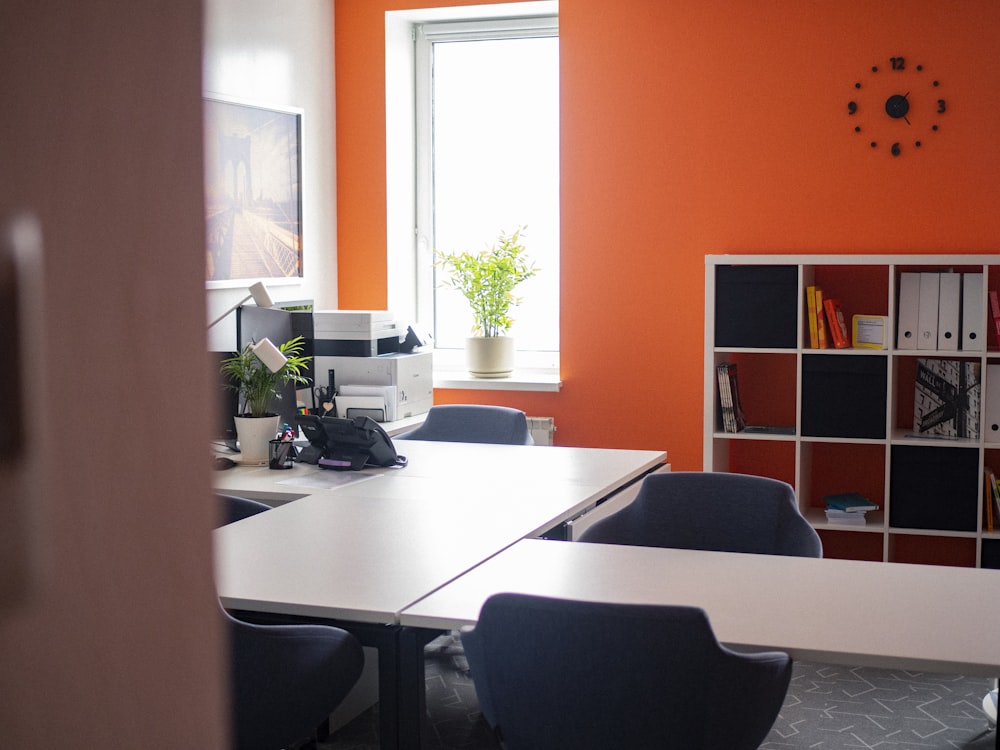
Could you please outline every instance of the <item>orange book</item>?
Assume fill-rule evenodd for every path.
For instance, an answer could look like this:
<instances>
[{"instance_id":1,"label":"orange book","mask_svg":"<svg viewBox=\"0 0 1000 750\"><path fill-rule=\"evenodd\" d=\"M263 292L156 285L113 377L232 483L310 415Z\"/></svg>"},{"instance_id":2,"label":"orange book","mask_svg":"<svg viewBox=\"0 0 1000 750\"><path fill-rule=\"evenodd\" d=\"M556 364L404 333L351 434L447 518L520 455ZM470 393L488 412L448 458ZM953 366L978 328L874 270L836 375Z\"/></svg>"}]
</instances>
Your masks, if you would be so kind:
<instances>
[{"instance_id":1,"label":"orange book","mask_svg":"<svg viewBox=\"0 0 1000 750\"><path fill-rule=\"evenodd\" d=\"M850 338L841 308L839 300L832 298L825 298L824 303L828 325L833 343L835 348L846 348L850 346Z\"/></svg>"},{"instance_id":2,"label":"orange book","mask_svg":"<svg viewBox=\"0 0 1000 750\"><path fill-rule=\"evenodd\" d=\"M829 349L827 329L826 316L822 290L817 286L814 293L815 297L817 324L817 331L818 349Z\"/></svg>"}]
</instances>

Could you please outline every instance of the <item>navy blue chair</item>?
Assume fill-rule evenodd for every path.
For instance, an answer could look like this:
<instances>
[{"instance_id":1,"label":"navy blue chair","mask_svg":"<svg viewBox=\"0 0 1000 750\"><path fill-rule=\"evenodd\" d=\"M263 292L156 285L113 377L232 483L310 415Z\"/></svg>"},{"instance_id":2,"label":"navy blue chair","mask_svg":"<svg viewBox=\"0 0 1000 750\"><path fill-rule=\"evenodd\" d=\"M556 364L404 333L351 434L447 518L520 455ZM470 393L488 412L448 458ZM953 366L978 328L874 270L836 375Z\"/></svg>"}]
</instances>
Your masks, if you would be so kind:
<instances>
[{"instance_id":1,"label":"navy blue chair","mask_svg":"<svg viewBox=\"0 0 1000 750\"><path fill-rule=\"evenodd\" d=\"M223 494L216 494L217 498L221 507L222 520L221 525L232 523L268 510L270 506L252 499Z\"/></svg>"},{"instance_id":2,"label":"navy blue chair","mask_svg":"<svg viewBox=\"0 0 1000 750\"><path fill-rule=\"evenodd\" d=\"M534 445L524 412L513 408L489 405L438 405L430 408L423 424L413 430L398 436L394 440L415 440L524 445Z\"/></svg>"},{"instance_id":3,"label":"navy blue chair","mask_svg":"<svg viewBox=\"0 0 1000 750\"><path fill-rule=\"evenodd\" d=\"M770 478L739 474L703 472L663 472L645 477L635 500L630 505L595 523L580 535L579 541L657 547L815 557L822 557L822 543L817 533L799 511L793 488L786 483Z\"/></svg>"},{"instance_id":4,"label":"navy blue chair","mask_svg":"<svg viewBox=\"0 0 1000 750\"><path fill-rule=\"evenodd\" d=\"M355 637L342 629L321 625L289 624L256 624L237 619L223 609L229 636L231 675L231 719L234 750L280 750L325 734L329 716L347 695L360 677L364 662L363 648ZM218 495L224 523L232 523L268 510L268 506L246 498Z\"/></svg>"},{"instance_id":5,"label":"navy blue chair","mask_svg":"<svg viewBox=\"0 0 1000 750\"><path fill-rule=\"evenodd\" d=\"M485 601L475 628L463 630L464 646L482 713L506 750L607 750L611 748L697 750L755 750L767 735L783 703L791 675L792 659L782 652L737 653L719 644L704 611L695 607L580 602L516 594L498 594Z\"/></svg>"}]
</instances>

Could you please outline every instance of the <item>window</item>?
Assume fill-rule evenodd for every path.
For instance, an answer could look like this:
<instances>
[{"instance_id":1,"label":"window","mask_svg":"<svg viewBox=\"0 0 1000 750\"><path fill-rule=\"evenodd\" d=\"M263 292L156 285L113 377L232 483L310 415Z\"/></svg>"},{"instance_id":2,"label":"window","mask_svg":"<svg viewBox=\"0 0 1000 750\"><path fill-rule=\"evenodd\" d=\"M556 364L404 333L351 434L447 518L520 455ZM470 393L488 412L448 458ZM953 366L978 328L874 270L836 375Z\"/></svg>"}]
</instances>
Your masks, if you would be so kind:
<instances>
[{"instance_id":1,"label":"window","mask_svg":"<svg viewBox=\"0 0 1000 750\"><path fill-rule=\"evenodd\" d=\"M559 340L559 110L558 29L556 16L452 22L409 22L413 66L408 69L397 46L394 51L392 27L387 13L387 181L389 197L390 303L399 315L401 306L434 332L438 361L447 361L448 350L461 350L472 326L472 316L459 292L440 286L432 251L478 250L494 243L501 232L511 233L522 226L526 249L540 272L514 290L523 302L512 310L520 366L558 367ZM404 148L406 120L411 123L412 149ZM403 159L412 159L410 190L407 186ZM412 216L408 239L401 217ZM411 103L413 116L405 119L405 103ZM534 3L519 3L506 7L516 10ZM412 93L405 92L407 74Z\"/></svg>"}]
</instances>

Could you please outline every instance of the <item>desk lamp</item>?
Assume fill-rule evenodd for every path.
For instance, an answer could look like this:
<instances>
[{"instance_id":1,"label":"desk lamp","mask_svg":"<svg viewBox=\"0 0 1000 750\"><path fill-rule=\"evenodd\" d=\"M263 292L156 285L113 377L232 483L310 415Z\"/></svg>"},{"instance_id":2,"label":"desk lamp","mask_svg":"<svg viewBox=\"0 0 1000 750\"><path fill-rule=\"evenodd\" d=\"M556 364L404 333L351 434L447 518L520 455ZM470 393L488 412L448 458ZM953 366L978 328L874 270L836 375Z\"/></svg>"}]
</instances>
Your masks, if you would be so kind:
<instances>
[{"instance_id":1,"label":"desk lamp","mask_svg":"<svg viewBox=\"0 0 1000 750\"><path fill-rule=\"evenodd\" d=\"M220 316L210 323L206 329L209 330L250 299L253 298L258 307L271 308L274 303L270 295L263 282L258 282L249 287L250 294L249 294L227 310Z\"/></svg>"},{"instance_id":2,"label":"desk lamp","mask_svg":"<svg viewBox=\"0 0 1000 750\"><path fill-rule=\"evenodd\" d=\"M287 357L281 352L279 348L272 343L269 338L265 337L251 346L251 350L267 369L274 373L278 373L287 361Z\"/></svg>"}]
</instances>

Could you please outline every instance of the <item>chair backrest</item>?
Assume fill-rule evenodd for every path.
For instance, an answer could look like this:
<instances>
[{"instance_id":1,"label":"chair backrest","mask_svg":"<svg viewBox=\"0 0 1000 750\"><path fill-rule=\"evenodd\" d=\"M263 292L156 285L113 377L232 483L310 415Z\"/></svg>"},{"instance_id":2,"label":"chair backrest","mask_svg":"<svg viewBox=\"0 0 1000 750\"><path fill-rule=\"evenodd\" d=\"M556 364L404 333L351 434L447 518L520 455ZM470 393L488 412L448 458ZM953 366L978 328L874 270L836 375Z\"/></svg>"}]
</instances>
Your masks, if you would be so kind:
<instances>
[{"instance_id":1,"label":"chair backrest","mask_svg":"<svg viewBox=\"0 0 1000 750\"><path fill-rule=\"evenodd\" d=\"M228 627L231 656L231 719L234 750L281 750L311 736L343 700L359 679L364 666L364 656L361 644L354 636L341 629L324 625L293 624L259 625L239 620L223 611Z\"/></svg>"},{"instance_id":2,"label":"chair backrest","mask_svg":"<svg viewBox=\"0 0 1000 750\"><path fill-rule=\"evenodd\" d=\"M229 634L230 664L232 747L236 750L278 750L289 747L310 736L342 701L360 677L364 663L363 647L354 636L339 628L323 625L293 624L256 624L236 618L220 606ZM229 524L268 510L269 506L254 500L220 493L216 495L220 508L220 525Z\"/></svg>"},{"instance_id":3,"label":"chair backrest","mask_svg":"<svg viewBox=\"0 0 1000 750\"><path fill-rule=\"evenodd\" d=\"M520 445L534 445L524 412L513 408L488 405L469 405L455 404L432 406L428 412L425 421L420 427L396 437L395 440L417 440Z\"/></svg>"},{"instance_id":4,"label":"chair backrest","mask_svg":"<svg viewBox=\"0 0 1000 750\"><path fill-rule=\"evenodd\" d=\"M766 736L782 704L790 678L792 661L785 653L737 654L718 644L704 611L694 607L579 602L515 594L497 594L485 602L475 629L463 631L463 641L482 712L508 750L544 749L603 750L607 748L701 750L753 750Z\"/></svg>"},{"instance_id":5,"label":"chair backrest","mask_svg":"<svg viewBox=\"0 0 1000 750\"><path fill-rule=\"evenodd\" d=\"M704 472L665 472L646 477L634 501L620 511L597 522L581 535L580 541L691 549L816 557L822 557L822 545L818 534L798 510L794 490L787 483L764 477L739 474Z\"/></svg>"},{"instance_id":6,"label":"chair backrest","mask_svg":"<svg viewBox=\"0 0 1000 750\"><path fill-rule=\"evenodd\" d=\"M216 496L220 506L220 524L225 525L252 516L270 509L268 505L251 499L218 493Z\"/></svg>"}]
</instances>

